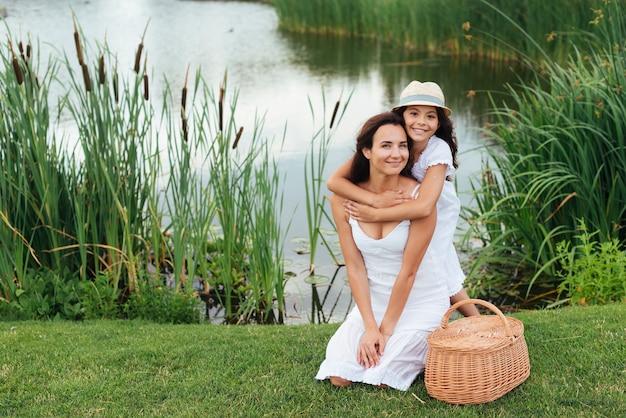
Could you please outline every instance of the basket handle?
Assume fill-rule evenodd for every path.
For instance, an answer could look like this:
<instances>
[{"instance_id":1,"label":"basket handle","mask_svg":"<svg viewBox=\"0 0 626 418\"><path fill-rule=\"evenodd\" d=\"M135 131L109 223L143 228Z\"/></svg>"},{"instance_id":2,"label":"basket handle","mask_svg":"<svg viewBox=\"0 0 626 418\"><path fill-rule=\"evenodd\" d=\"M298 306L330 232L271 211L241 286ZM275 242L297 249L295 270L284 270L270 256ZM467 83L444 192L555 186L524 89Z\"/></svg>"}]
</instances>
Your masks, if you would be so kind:
<instances>
[{"instance_id":1,"label":"basket handle","mask_svg":"<svg viewBox=\"0 0 626 418\"><path fill-rule=\"evenodd\" d=\"M513 337L514 335L511 329L507 319L500 310L494 305L489 302L479 299L466 299L458 302L452 305L444 315L441 321L441 328L447 328L449 322L449 318L452 313L459 307L468 304L477 304L486 307L499 316L503 323L507 337Z\"/></svg>"}]
</instances>

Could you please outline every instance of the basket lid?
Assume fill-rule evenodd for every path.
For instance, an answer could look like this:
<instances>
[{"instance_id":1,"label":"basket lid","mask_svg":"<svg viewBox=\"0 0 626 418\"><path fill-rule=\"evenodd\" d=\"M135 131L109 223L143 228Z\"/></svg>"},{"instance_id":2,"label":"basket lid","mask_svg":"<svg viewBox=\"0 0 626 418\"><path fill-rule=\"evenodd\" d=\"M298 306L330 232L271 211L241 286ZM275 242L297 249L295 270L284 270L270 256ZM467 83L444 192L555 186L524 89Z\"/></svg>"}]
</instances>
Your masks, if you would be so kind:
<instances>
[{"instance_id":1,"label":"basket lid","mask_svg":"<svg viewBox=\"0 0 626 418\"><path fill-rule=\"evenodd\" d=\"M461 350L492 350L500 346L505 347L515 342L517 338L523 337L523 323L518 319L504 316L498 308L487 302L477 299L469 299L451 306L442 319L441 326L426 337L428 344L433 347ZM459 306L467 303L476 303L490 308L497 315L484 315L461 318L452 322L448 322L450 314Z\"/></svg>"}]
</instances>

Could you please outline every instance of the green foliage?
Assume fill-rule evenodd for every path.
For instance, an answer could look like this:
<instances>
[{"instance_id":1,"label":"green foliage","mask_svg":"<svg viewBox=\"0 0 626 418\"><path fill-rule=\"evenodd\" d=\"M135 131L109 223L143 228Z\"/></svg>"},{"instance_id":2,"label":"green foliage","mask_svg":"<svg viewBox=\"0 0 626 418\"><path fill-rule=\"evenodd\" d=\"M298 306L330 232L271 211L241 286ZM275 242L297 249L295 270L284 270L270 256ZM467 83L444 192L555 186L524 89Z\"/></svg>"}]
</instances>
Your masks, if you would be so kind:
<instances>
[{"instance_id":1,"label":"green foliage","mask_svg":"<svg viewBox=\"0 0 626 418\"><path fill-rule=\"evenodd\" d=\"M78 279L73 279L66 271L61 273L43 269L29 270L19 283L13 287L8 299L0 300L0 304L7 304L6 309L10 317L17 317L25 319L69 319L74 320L83 318L84 310L82 306L80 286Z\"/></svg>"},{"instance_id":2,"label":"green foliage","mask_svg":"<svg viewBox=\"0 0 626 418\"><path fill-rule=\"evenodd\" d=\"M158 323L187 324L199 323L201 318L200 313L202 304L196 294L178 291L163 284L146 280L141 280L138 289L129 295L128 299L124 305L124 312L129 319L140 319L153 321Z\"/></svg>"},{"instance_id":3,"label":"green foliage","mask_svg":"<svg viewBox=\"0 0 626 418\"><path fill-rule=\"evenodd\" d=\"M507 273L501 277L502 283L512 283L521 292L520 299L527 302L534 295L555 297L559 281L555 274L558 266L557 242L575 240L577 219L584 219L592 230L599 230L599 237L618 240L622 247L626 241L626 114L626 47L623 36L626 25L626 14L613 2L601 10L603 18L598 21L598 32L602 35L593 39L594 43L601 41L604 48L595 51L587 44L581 43L581 50L564 67L553 61L547 61L540 67L533 67L535 81L507 86L508 98L502 105L493 101L495 121L483 130L491 145L487 149L488 158L481 175L473 185L477 209L465 208L463 217L471 224L465 239L477 239L484 245L473 253L470 281L479 280L484 273L493 273L494 268Z\"/></svg>"},{"instance_id":4,"label":"green foliage","mask_svg":"<svg viewBox=\"0 0 626 418\"><path fill-rule=\"evenodd\" d=\"M451 54L474 55L497 59L516 58L522 56L542 57L545 50L553 57L566 58L573 50L573 46L578 40L580 31L595 33L595 27L589 23L597 16L588 17L590 10L600 10L605 2L601 0L557 0L548 2L540 0L517 1L501 0L383 0L271 0L278 14L280 28L290 31L376 39L386 44L430 53L447 55ZM503 14L509 17L514 24L503 24ZM618 0L614 3L623 4L623 0ZM520 36L523 32L530 36Z\"/></svg>"},{"instance_id":5,"label":"green foliage","mask_svg":"<svg viewBox=\"0 0 626 418\"><path fill-rule=\"evenodd\" d=\"M585 224L581 219L580 224L580 234L575 236L580 243L572 247L571 242L563 241L557 244L556 250L562 270L556 273L563 280L559 286L559 291L564 293L569 299L570 303L583 305L604 304L612 302L626 302L626 251L620 248L618 240L614 239L600 243L592 238L600 232L589 233Z\"/></svg>"},{"instance_id":6,"label":"green foliage","mask_svg":"<svg viewBox=\"0 0 626 418\"><path fill-rule=\"evenodd\" d=\"M91 281L82 281L80 284L82 297L81 300L84 311L84 319L113 319L121 317L121 310L119 303L121 291L111 280L108 274L100 274Z\"/></svg>"}]
</instances>

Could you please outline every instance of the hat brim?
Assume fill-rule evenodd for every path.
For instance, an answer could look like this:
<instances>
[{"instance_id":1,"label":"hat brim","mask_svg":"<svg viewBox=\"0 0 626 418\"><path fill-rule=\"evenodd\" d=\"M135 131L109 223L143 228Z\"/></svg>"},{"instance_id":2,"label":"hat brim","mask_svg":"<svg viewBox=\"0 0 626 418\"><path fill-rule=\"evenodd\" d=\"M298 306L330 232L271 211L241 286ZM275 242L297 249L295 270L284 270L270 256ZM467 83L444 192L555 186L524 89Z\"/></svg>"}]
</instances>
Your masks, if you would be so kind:
<instances>
[{"instance_id":1,"label":"hat brim","mask_svg":"<svg viewBox=\"0 0 626 418\"><path fill-rule=\"evenodd\" d=\"M450 116L452 112L449 108L440 104L431 101L423 100L415 100L411 101L407 101L406 103L402 102L394 107L393 108L392 110L396 110L401 108L410 106L415 105L423 105L436 107L441 108L443 109L446 116Z\"/></svg>"}]
</instances>

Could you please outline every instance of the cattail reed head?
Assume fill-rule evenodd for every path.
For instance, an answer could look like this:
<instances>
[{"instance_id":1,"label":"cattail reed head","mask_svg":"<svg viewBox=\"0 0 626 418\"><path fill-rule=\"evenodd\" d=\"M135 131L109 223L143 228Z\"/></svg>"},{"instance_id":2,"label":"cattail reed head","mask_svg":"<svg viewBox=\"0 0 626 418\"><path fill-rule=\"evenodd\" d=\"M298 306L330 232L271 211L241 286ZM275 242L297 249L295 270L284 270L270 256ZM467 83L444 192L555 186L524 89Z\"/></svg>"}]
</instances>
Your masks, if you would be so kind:
<instances>
[{"instance_id":1,"label":"cattail reed head","mask_svg":"<svg viewBox=\"0 0 626 418\"><path fill-rule=\"evenodd\" d=\"M142 52L143 48L143 43L140 43L138 47L137 52L135 57L135 61L134 68L135 73L139 74L140 69L141 57Z\"/></svg>"},{"instance_id":2,"label":"cattail reed head","mask_svg":"<svg viewBox=\"0 0 626 418\"><path fill-rule=\"evenodd\" d=\"M236 135L235 141L233 142L232 149L236 149L237 146L242 134L243 130L243 125L238 131Z\"/></svg>"},{"instance_id":3,"label":"cattail reed head","mask_svg":"<svg viewBox=\"0 0 626 418\"><path fill-rule=\"evenodd\" d=\"M183 140L187 143L188 141L188 125L187 120L183 113L182 118L182 122Z\"/></svg>"},{"instance_id":4,"label":"cattail reed head","mask_svg":"<svg viewBox=\"0 0 626 418\"><path fill-rule=\"evenodd\" d=\"M330 123L329 128L332 129L334 124L337 113L339 108L340 102L340 100L338 100L335 105L332 115Z\"/></svg>"},{"instance_id":5,"label":"cattail reed head","mask_svg":"<svg viewBox=\"0 0 626 418\"><path fill-rule=\"evenodd\" d=\"M188 65L185 77L184 85L182 89L181 102L181 107L183 114L186 108L187 94L188 72L189 74L189 65Z\"/></svg>"},{"instance_id":6,"label":"cattail reed head","mask_svg":"<svg viewBox=\"0 0 626 418\"><path fill-rule=\"evenodd\" d=\"M102 85L104 85L105 81L105 76L104 59L104 55L101 55L100 59L99 60L99 83Z\"/></svg>"},{"instance_id":7,"label":"cattail reed head","mask_svg":"<svg viewBox=\"0 0 626 418\"><path fill-rule=\"evenodd\" d=\"M223 105L224 87L222 84L220 87L220 92L218 105L219 115L219 131L223 133Z\"/></svg>"},{"instance_id":8,"label":"cattail reed head","mask_svg":"<svg viewBox=\"0 0 626 418\"><path fill-rule=\"evenodd\" d=\"M18 84L21 85L23 82L23 75L17 58L13 57L12 61L12 65L14 70Z\"/></svg>"},{"instance_id":9,"label":"cattail reed head","mask_svg":"<svg viewBox=\"0 0 626 418\"><path fill-rule=\"evenodd\" d=\"M148 24L146 24L146 26L140 42L136 53L134 66L134 70L137 75L140 71L141 57L144 46L144 44L143 44Z\"/></svg>"},{"instance_id":10,"label":"cattail reed head","mask_svg":"<svg viewBox=\"0 0 626 418\"><path fill-rule=\"evenodd\" d=\"M81 66L82 70L83 77L86 89L87 92L91 92L91 82L87 65L83 63Z\"/></svg>"},{"instance_id":11,"label":"cattail reed head","mask_svg":"<svg viewBox=\"0 0 626 418\"><path fill-rule=\"evenodd\" d=\"M73 16L74 34L73 32L74 38L75 46L77 53L77 57L80 65L83 66L84 64L84 59L82 47L76 23L75 16Z\"/></svg>"},{"instance_id":12,"label":"cattail reed head","mask_svg":"<svg viewBox=\"0 0 626 418\"><path fill-rule=\"evenodd\" d=\"M15 75L19 85L23 84L23 74L17 58L13 49L12 43L7 33L8 44L12 57L12 64Z\"/></svg>"},{"instance_id":13,"label":"cattail reed head","mask_svg":"<svg viewBox=\"0 0 626 418\"><path fill-rule=\"evenodd\" d=\"M113 80L113 90L115 102L117 105L119 102L119 92L118 75L116 69L114 69Z\"/></svg>"},{"instance_id":14,"label":"cattail reed head","mask_svg":"<svg viewBox=\"0 0 626 418\"><path fill-rule=\"evenodd\" d=\"M23 61L26 61L25 54L24 55L24 50L23 45L21 40L18 44L18 48L20 52L21 57Z\"/></svg>"},{"instance_id":15,"label":"cattail reed head","mask_svg":"<svg viewBox=\"0 0 626 418\"><path fill-rule=\"evenodd\" d=\"M144 96L144 98L147 102L149 99L149 84L148 75L144 73L143 78Z\"/></svg>"}]
</instances>

